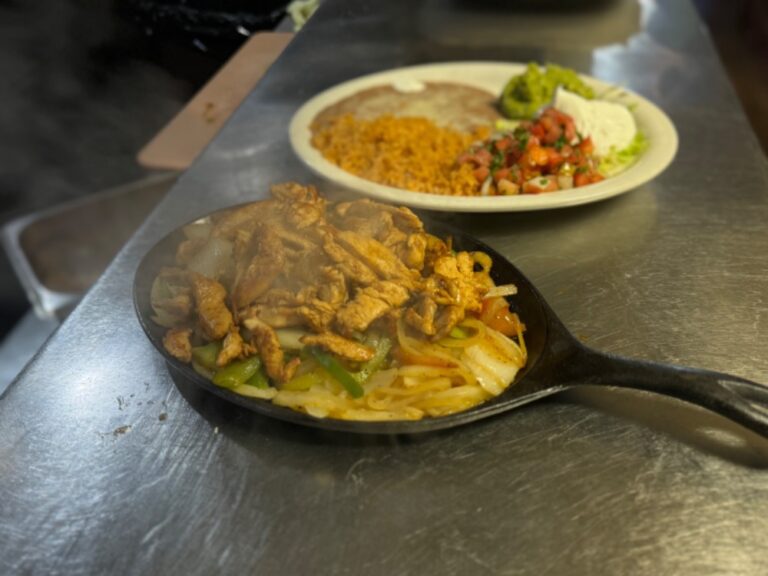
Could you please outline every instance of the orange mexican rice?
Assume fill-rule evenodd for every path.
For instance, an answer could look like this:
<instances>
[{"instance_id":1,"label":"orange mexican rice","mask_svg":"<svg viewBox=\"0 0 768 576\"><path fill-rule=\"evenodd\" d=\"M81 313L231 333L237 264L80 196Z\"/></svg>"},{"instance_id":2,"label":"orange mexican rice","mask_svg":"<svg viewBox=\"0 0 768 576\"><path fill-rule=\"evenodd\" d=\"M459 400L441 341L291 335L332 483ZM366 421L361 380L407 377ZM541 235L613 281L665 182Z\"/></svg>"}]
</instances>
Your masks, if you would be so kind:
<instances>
[{"instance_id":1,"label":"orange mexican rice","mask_svg":"<svg viewBox=\"0 0 768 576\"><path fill-rule=\"evenodd\" d=\"M486 136L481 129L472 134L439 127L429 119L420 117L397 117L390 115L381 116L371 120L362 120L348 114L333 119L314 130L312 143L326 159L348 172L378 183L408 190L447 195L467 196L479 194L479 185L470 165L456 165L456 158L474 142Z\"/></svg>"}]
</instances>

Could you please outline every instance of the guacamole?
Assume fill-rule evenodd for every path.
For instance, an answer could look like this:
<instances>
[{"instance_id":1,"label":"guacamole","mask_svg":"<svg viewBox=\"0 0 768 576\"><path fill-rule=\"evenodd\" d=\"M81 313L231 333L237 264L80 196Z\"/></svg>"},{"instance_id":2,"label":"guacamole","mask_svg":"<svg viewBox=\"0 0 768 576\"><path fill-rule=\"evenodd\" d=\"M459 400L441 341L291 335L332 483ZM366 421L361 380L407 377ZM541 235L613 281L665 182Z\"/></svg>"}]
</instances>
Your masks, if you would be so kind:
<instances>
[{"instance_id":1,"label":"guacamole","mask_svg":"<svg viewBox=\"0 0 768 576\"><path fill-rule=\"evenodd\" d=\"M510 118L532 118L541 107L551 101L556 88L560 86L569 91L590 99L594 97L594 91L579 78L575 71L548 63L545 68L541 68L535 63L529 63L525 73L512 77L505 86L500 99L500 106L503 113Z\"/></svg>"}]
</instances>

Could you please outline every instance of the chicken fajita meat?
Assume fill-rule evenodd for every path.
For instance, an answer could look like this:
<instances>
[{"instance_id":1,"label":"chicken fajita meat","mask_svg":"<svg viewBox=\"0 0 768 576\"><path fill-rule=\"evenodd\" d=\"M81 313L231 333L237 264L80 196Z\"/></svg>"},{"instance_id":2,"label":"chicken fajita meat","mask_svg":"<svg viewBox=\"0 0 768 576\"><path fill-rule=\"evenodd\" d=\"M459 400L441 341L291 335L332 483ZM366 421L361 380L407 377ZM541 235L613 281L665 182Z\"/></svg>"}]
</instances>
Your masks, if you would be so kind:
<instances>
[{"instance_id":1,"label":"chicken fajita meat","mask_svg":"<svg viewBox=\"0 0 768 576\"><path fill-rule=\"evenodd\" d=\"M408 208L388 206L366 199L333 204L320 197L314 187L287 183L272 186L270 199L220 213L186 228L187 238L178 248L175 267L162 271L163 285L152 293L157 322L169 329L163 342L168 353L185 362L191 361L191 342L217 342L215 361L218 368L257 355L268 377L279 384L291 379L302 360L286 348L285 339L294 334L299 344L317 348L351 363L364 363L373 359L375 351L364 338L369 328L392 332L400 318L416 336L433 342L445 337L467 314L480 312L483 296L490 288L487 275L477 273L472 255L453 251L447 242L425 232L422 222Z\"/></svg>"}]
</instances>

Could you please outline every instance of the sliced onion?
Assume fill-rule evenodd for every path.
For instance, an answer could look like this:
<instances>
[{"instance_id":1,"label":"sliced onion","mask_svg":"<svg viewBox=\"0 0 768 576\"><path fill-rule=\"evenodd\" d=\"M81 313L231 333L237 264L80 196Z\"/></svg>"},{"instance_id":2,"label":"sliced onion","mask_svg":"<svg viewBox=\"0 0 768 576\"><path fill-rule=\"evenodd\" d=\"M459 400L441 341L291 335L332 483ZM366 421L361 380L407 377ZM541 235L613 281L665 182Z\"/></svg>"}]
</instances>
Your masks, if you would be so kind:
<instances>
[{"instance_id":1,"label":"sliced onion","mask_svg":"<svg viewBox=\"0 0 768 576\"><path fill-rule=\"evenodd\" d=\"M381 410L354 409L345 411L341 416L342 419L349 420L382 421L413 420L417 420L423 417L423 411L409 407L404 408L406 409L393 411Z\"/></svg>"},{"instance_id":2,"label":"sliced onion","mask_svg":"<svg viewBox=\"0 0 768 576\"><path fill-rule=\"evenodd\" d=\"M495 396L499 395L513 381L516 374L526 361L523 352L513 341L495 330L488 328L486 332L487 336L485 340L475 345L465 349L462 358L475 375L479 383L486 391Z\"/></svg>"},{"instance_id":3,"label":"sliced onion","mask_svg":"<svg viewBox=\"0 0 768 576\"><path fill-rule=\"evenodd\" d=\"M497 367L488 364L489 357L485 354L485 350L479 345L466 349L466 354L465 361L467 365L474 374L481 387L490 394L494 396L500 395L511 380L505 383L501 376L497 372Z\"/></svg>"},{"instance_id":4,"label":"sliced onion","mask_svg":"<svg viewBox=\"0 0 768 576\"><path fill-rule=\"evenodd\" d=\"M432 344L420 341L407 335L405 329L405 323L401 317L397 323L397 333L398 343L405 352L417 356L427 356L435 358L441 361L441 363L451 366L457 366L460 362L452 355L448 349L438 347Z\"/></svg>"},{"instance_id":5,"label":"sliced onion","mask_svg":"<svg viewBox=\"0 0 768 576\"><path fill-rule=\"evenodd\" d=\"M309 333L305 331L296 329L284 328L275 330L278 340L282 348L293 350L301 350L304 346L300 339Z\"/></svg>"},{"instance_id":6,"label":"sliced onion","mask_svg":"<svg viewBox=\"0 0 768 576\"><path fill-rule=\"evenodd\" d=\"M330 392L320 389L314 388L307 391L295 391L281 390L276 393L273 399L273 403L279 405L296 409L299 408L306 410L310 408L318 410L324 410L329 414L340 412L347 408L348 404L344 399Z\"/></svg>"},{"instance_id":7,"label":"sliced onion","mask_svg":"<svg viewBox=\"0 0 768 576\"><path fill-rule=\"evenodd\" d=\"M442 377L457 378L462 380L467 384L474 384L476 380L473 374L468 367L461 363L460 367L452 368L418 365L401 366L398 370L398 375L403 377L403 382L405 386L415 386L427 379L432 379Z\"/></svg>"},{"instance_id":8,"label":"sliced onion","mask_svg":"<svg viewBox=\"0 0 768 576\"><path fill-rule=\"evenodd\" d=\"M326 409L313 406L306 406L306 410L307 414L316 418L326 418L329 414L328 410Z\"/></svg>"},{"instance_id":9,"label":"sliced onion","mask_svg":"<svg viewBox=\"0 0 768 576\"><path fill-rule=\"evenodd\" d=\"M196 272L206 277L215 279L230 266L233 247L231 242L220 238L213 238L202 247L188 266L189 270Z\"/></svg>"},{"instance_id":10,"label":"sliced onion","mask_svg":"<svg viewBox=\"0 0 768 576\"><path fill-rule=\"evenodd\" d=\"M428 380L424 380L419 384L408 389L404 388L388 387L378 389L376 393L398 397L414 396L425 392L436 392L452 388L452 380L447 377L438 377Z\"/></svg>"},{"instance_id":11,"label":"sliced onion","mask_svg":"<svg viewBox=\"0 0 768 576\"><path fill-rule=\"evenodd\" d=\"M488 196L491 183L492 183L492 179L489 175L483 183L481 187L480 194L482 196Z\"/></svg>"},{"instance_id":12,"label":"sliced onion","mask_svg":"<svg viewBox=\"0 0 768 576\"><path fill-rule=\"evenodd\" d=\"M510 338L499 332L488 327L488 335L495 343L497 347L505 352L509 358L513 358L520 369L526 364L527 356L524 350Z\"/></svg>"},{"instance_id":13,"label":"sliced onion","mask_svg":"<svg viewBox=\"0 0 768 576\"><path fill-rule=\"evenodd\" d=\"M398 370L395 368L392 369L380 370L374 373L363 386L366 394L370 393L372 391L381 387L387 387L392 385L398 375Z\"/></svg>"},{"instance_id":14,"label":"sliced onion","mask_svg":"<svg viewBox=\"0 0 768 576\"><path fill-rule=\"evenodd\" d=\"M260 388L246 384L242 384L232 389L236 393L245 396L262 399L271 399L275 397L277 393L277 390L273 388Z\"/></svg>"},{"instance_id":15,"label":"sliced onion","mask_svg":"<svg viewBox=\"0 0 768 576\"><path fill-rule=\"evenodd\" d=\"M202 219L188 225L183 228L183 232L186 238L190 240L199 240L206 241L210 236L212 229L212 225L209 219Z\"/></svg>"},{"instance_id":16,"label":"sliced onion","mask_svg":"<svg viewBox=\"0 0 768 576\"><path fill-rule=\"evenodd\" d=\"M167 277L160 275L154 279L150 293L150 303L155 314L152 318L154 322L163 327L170 328L177 326L188 318L185 314L181 314L178 310L167 307L168 301L173 299L180 291L182 287L172 285Z\"/></svg>"},{"instance_id":17,"label":"sliced onion","mask_svg":"<svg viewBox=\"0 0 768 576\"><path fill-rule=\"evenodd\" d=\"M484 296L484 299L487 299L499 297L503 297L517 294L518 290L516 284L504 284L506 285L495 286L489 289Z\"/></svg>"},{"instance_id":18,"label":"sliced onion","mask_svg":"<svg viewBox=\"0 0 768 576\"><path fill-rule=\"evenodd\" d=\"M439 345L451 348L465 348L475 344L485 337L486 324L475 318L465 318L457 327L471 330L472 334L464 338L455 338L447 337L439 341Z\"/></svg>"}]
</instances>

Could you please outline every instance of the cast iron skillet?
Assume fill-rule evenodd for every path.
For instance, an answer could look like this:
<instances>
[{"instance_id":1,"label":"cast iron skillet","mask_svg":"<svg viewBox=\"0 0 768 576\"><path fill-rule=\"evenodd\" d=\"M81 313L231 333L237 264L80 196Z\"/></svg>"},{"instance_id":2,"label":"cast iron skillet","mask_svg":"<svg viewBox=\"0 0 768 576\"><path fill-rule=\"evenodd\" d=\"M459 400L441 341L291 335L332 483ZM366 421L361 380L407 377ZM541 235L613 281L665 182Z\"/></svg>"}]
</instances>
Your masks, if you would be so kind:
<instances>
[{"instance_id":1,"label":"cast iron skillet","mask_svg":"<svg viewBox=\"0 0 768 576\"><path fill-rule=\"evenodd\" d=\"M491 416L570 388L586 385L635 389L671 396L714 411L768 438L768 387L738 377L716 372L628 359L595 351L578 342L563 325L535 288L520 271L496 251L481 242L442 224L427 224L427 230L441 237L452 236L456 249L487 252L493 260L492 276L497 284L515 283L519 293L511 298L511 306L527 326L526 341L529 356L527 365L503 394L466 411L442 417L410 421L366 422L316 418L263 400L245 397L217 386L166 352L162 344L164 329L151 321L150 288L161 267L173 265L176 247L183 238L182 229L172 232L150 250L139 265L134 281L134 303L142 328L156 348L182 377L227 400L266 416L317 428L358 433L389 434L411 434L450 428Z\"/></svg>"}]
</instances>

